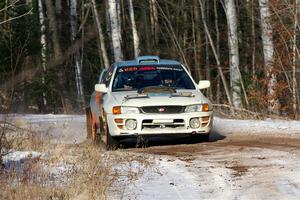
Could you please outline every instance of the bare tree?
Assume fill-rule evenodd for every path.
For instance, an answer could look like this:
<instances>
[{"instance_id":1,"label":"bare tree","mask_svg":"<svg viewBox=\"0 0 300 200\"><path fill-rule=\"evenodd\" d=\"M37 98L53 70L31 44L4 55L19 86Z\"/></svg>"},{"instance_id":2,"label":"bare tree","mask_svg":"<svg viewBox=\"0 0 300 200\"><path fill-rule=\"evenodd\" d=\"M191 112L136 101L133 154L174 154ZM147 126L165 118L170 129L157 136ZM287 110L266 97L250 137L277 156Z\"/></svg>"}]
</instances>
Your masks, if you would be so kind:
<instances>
[{"instance_id":1,"label":"bare tree","mask_svg":"<svg viewBox=\"0 0 300 200\"><path fill-rule=\"evenodd\" d=\"M46 40L46 32L45 20L44 11L43 7L42 0L38 0L38 4L39 16L40 29L41 35L40 35L41 53L41 64L43 69L42 84L45 85L45 74L47 69L46 68L46 61L47 63L46 56L47 47ZM47 106L47 102L46 95L45 91L43 91L43 102L44 106Z\"/></svg>"},{"instance_id":2,"label":"bare tree","mask_svg":"<svg viewBox=\"0 0 300 200\"><path fill-rule=\"evenodd\" d=\"M220 56L220 38L219 23L218 16L219 18L217 7L218 9L218 1L216 0L214 0L214 15L215 19L214 22L216 34L216 53L219 58ZM218 104L220 103L221 93L220 81L220 77L218 75L217 82L217 86L216 97L216 101ZM220 67L219 65L218 67Z\"/></svg>"},{"instance_id":3,"label":"bare tree","mask_svg":"<svg viewBox=\"0 0 300 200\"><path fill-rule=\"evenodd\" d=\"M49 29L53 45L54 58L56 59L60 59L62 54L58 35L57 24L58 26L56 19L56 15L54 9L52 0L45 0L45 2L47 10L47 16L49 20Z\"/></svg>"},{"instance_id":4,"label":"bare tree","mask_svg":"<svg viewBox=\"0 0 300 200\"><path fill-rule=\"evenodd\" d=\"M295 117L297 117L298 112L297 107L297 86L296 71L297 63L296 61L299 55L299 52L297 52L297 43L298 37L297 39L298 29L298 21L299 23L298 17L299 13L299 9L298 7L300 2L299 0L295 0L294 4L294 24L293 43L293 54L292 73L292 86L293 104L293 109Z\"/></svg>"},{"instance_id":5,"label":"bare tree","mask_svg":"<svg viewBox=\"0 0 300 200\"><path fill-rule=\"evenodd\" d=\"M268 81L268 94L269 98L268 103L269 103L268 107L268 111L271 113L279 114L279 102L276 94L277 76L274 70L274 60L275 62L274 50L273 37L272 39L273 34L273 30L271 24L270 18L271 14L269 7L269 0L259 0L259 5L260 13L261 21L260 19L262 32L262 39L264 58L264 63L267 75Z\"/></svg>"},{"instance_id":6,"label":"bare tree","mask_svg":"<svg viewBox=\"0 0 300 200\"><path fill-rule=\"evenodd\" d=\"M102 56L104 62L105 68L108 68L110 66L109 61L107 54L107 51L104 38L102 29L101 24L98 13L96 6L96 4L95 0L91 0L92 5L93 9L94 20L96 24L98 33L98 37L101 50Z\"/></svg>"},{"instance_id":7,"label":"bare tree","mask_svg":"<svg viewBox=\"0 0 300 200\"><path fill-rule=\"evenodd\" d=\"M79 49L76 49L76 50L74 54L75 81L76 81L77 95L78 101L81 107L81 109L84 105L84 96L82 78L82 68L80 60L81 58ZM75 41L76 40L77 30L77 0L71 0L70 9L70 14L71 20L70 18L71 24L71 37L72 41Z\"/></svg>"},{"instance_id":8,"label":"bare tree","mask_svg":"<svg viewBox=\"0 0 300 200\"><path fill-rule=\"evenodd\" d=\"M208 28L205 20L204 13L204 8L202 0L199 0L199 2L201 9L202 22L203 22L205 33L207 34L209 41L211 47L216 61L218 67L218 71L222 81L225 91L228 102L231 107L233 105L232 102L230 94L228 87L227 82L224 75L221 67L220 66L220 59L217 54L215 46Z\"/></svg>"},{"instance_id":9,"label":"bare tree","mask_svg":"<svg viewBox=\"0 0 300 200\"><path fill-rule=\"evenodd\" d=\"M4 8L0 8L0 15L3 11L4 13L4 18L2 19L0 19L0 25L4 24L8 22L10 22L17 19L24 17L32 13L33 8L32 8L28 11L23 14L9 18L7 18L7 10L15 6L20 0L17 0L9 2L6 0L5 3L5 4Z\"/></svg>"},{"instance_id":10,"label":"bare tree","mask_svg":"<svg viewBox=\"0 0 300 200\"><path fill-rule=\"evenodd\" d=\"M200 80L202 79L201 68L202 59L201 55L202 51L202 48L199 48L202 42L201 29L201 18L200 13L199 4L197 0L193 0L193 5L194 15L195 25L194 23L195 31L194 30L195 37L195 41L194 48L196 52L195 53L195 59L196 73L198 77L199 81Z\"/></svg>"},{"instance_id":11,"label":"bare tree","mask_svg":"<svg viewBox=\"0 0 300 200\"><path fill-rule=\"evenodd\" d=\"M254 0L251 0L251 38L252 42L251 40L252 46L252 75L254 76L256 73L256 39L255 28L255 24L254 7Z\"/></svg>"},{"instance_id":12,"label":"bare tree","mask_svg":"<svg viewBox=\"0 0 300 200\"><path fill-rule=\"evenodd\" d=\"M122 39L121 36L121 31L120 20L118 12L118 6L119 8L118 1L116 0L108 0L108 8L111 33L112 45L114 54L114 58L115 62L123 60L123 54L121 44Z\"/></svg>"},{"instance_id":13,"label":"bare tree","mask_svg":"<svg viewBox=\"0 0 300 200\"><path fill-rule=\"evenodd\" d=\"M242 107L242 103L240 95L241 95L241 82L239 64L239 47L238 42L237 23L236 8L234 0L224 0L225 9L227 18L228 30L228 42L229 50L230 72L230 82L232 95L233 107L238 108Z\"/></svg>"},{"instance_id":14,"label":"bare tree","mask_svg":"<svg viewBox=\"0 0 300 200\"><path fill-rule=\"evenodd\" d=\"M210 61L210 46L209 39L207 34L205 34L205 62L206 78L207 80L211 80L211 76ZM209 28L210 25L208 24L209 22L208 18L209 10L209 6L208 1L204 1L203 5L204 7L205 8L201 11L203 12L202 16L204 17L203 20L207 24L207 28ZM207 91L207 97L208 95L211 99L212 97L212 92L210 87Z\"/></svg>"},{"instance_id":15,"label":"bare tree","mask_svg":"<svg viewBox=\"0 0 300 200\"><path fill-rule=\"evenodd\" d=\"M135 57L138 57L140 53L140 44L139 40L140 41L137 30L135 20L134 10L132 0L128 0L128 4L129 8L130 17L132 28L133 41L134 47L134 53Z\"/></svg>"},{"instance_id":16,"label":"bare tree","mask_svg":"<svg viewBox=\"0 0 300 200\"><path fill-rule=\"evenodd\" d=\"M150 10L150 18L151 26L152 38L153 36L155 46L157 45L158 37L158 13L157 8L155 2L155 0L149 0Z\"/></svg>"}]
</instances>

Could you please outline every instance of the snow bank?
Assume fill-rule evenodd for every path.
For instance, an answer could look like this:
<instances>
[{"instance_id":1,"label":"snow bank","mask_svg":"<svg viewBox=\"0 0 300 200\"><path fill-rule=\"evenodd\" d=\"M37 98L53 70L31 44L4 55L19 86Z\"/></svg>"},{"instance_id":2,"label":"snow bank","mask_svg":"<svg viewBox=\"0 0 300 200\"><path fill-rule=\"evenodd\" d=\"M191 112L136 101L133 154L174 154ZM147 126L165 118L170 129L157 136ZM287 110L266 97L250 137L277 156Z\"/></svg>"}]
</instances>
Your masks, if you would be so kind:
<instances>
[{"instance_id":1,"label":"snow bank","mask_svg":"<svg viewBox=\"0 0 300 200\"><path fill-rule=\"evenodd\" d=\"M255 135L259 134L273 134L280 135L278 134L291 135L300 134L300 121L293 121L272 119L262 120L244 120L228 119L224 119L215 117L214 120L213 131L222 135L233 134L251 134Z\"/></svg>"},{"instance_id":2,"label":"snow bank","mask_svg":"<svg viewBox=\"0 0 300 200\"><path fill-rule=\"evenodd\" d=\"M21 128L30 130L35 132L48 139L53 143L62 143L66 144L83 142L86 138L86 128L85 119L86 119L85 115L60 115L48 114L44 115L40 114L11 114L7 116L4 115L0 115L0 120L6 118L12 123Z\"/></svg>"}]
</instances>

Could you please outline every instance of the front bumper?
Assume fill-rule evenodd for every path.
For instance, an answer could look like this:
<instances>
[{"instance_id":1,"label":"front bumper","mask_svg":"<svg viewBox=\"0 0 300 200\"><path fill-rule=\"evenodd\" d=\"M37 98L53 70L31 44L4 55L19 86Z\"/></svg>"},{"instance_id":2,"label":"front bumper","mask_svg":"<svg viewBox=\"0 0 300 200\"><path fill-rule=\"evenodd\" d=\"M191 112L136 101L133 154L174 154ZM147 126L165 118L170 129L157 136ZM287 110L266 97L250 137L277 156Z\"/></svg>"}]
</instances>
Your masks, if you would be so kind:
<instances>
[{"instance_id":1,"label":"front bumper","mask_svg":"<svg viewBox=\"0 0 300 200\"><path fill-rule=\"evenodd\" d=\"M169 114L118 114L120 115L107 114L107 122L110 133L113 136L123 136L152 135L189 134L205 134L209 133L212 127L213 117L213 112L212 111L208 112L195 112L191 113ZM127 130L124 122L128 119L135 119L137 122L137 126L135 130ZM193 118L199 118L200 122L200 127L195 129L190 127L190 120Z\"/></svg>"}]
</instances>

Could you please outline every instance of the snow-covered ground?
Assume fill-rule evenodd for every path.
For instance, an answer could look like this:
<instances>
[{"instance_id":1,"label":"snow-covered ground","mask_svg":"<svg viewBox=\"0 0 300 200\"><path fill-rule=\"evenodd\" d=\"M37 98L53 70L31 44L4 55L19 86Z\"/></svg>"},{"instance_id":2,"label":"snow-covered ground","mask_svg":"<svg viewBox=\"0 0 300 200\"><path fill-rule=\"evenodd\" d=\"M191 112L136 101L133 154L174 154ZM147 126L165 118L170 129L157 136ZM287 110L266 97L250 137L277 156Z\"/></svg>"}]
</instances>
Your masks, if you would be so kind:
<instances>
[{"instance_id":1,"label":"snow-covered ground","mask_svg":"<svg viewBox=\"0 0 300 200\"><path fill-rule=\"evenodd\" d=\"M8 117L4 115L0 115L0 120L3 120L5 118L19 127L24 129L28 129L35 132L48 139L54 143L59 143L70 144L79 143L85 140L86 136L86 128L85 119L86 119L84 115L55 115L51 114L43 115L34 115L28 114L24 115L20 114L12 114L8 116Z\"/></svg>"},{"instance_id":2,"label":"snow-covered ground","mask_svg":"<svg viewBox=\"0 0 300 200\"><path fill-rule=\"evenodd\" d=\"M118 151L113 153L121 157L133 155L141 155L152 160L150 166L137 163L121 163L114 168L120 171L126 169L139 170L137 179L125 179L121 175L112 186L124 188L123 199L253 199L300 199L300 121L270 120L244 120L222 119L216 117L210 143L187 144L180 139L173 145L168 145L168 140L164 140L163 145L152 146L144 149L131 148ZM85 141L85 116L67 115L12 115L10 120L22 128L29 128L37 133L49 138L52 143L77 144ZM114 188L110 188L109 193L110 199L119 199L120 196L114 193ZM16 154L7 155L6 160L15 160ZM25 159L21 155L19 159Z\"/></svg>"},{"instance_id":3,"label":"snow-covered ground","mask_svg":"<svg viewBox=\"0 0 300 200\"><path fill-rule=\"evenodd\" d=\"M284 136L299 134L300 136L300 121L286 120L271 119L263 120L243 120L227 119L217 118L217 116L214 120L214 126L213 131L217 132L223 135L234 134L238 133L239 134L250 134L254 135L261 134L265 134L286 135Z\"/></svg>"}]
</instances>

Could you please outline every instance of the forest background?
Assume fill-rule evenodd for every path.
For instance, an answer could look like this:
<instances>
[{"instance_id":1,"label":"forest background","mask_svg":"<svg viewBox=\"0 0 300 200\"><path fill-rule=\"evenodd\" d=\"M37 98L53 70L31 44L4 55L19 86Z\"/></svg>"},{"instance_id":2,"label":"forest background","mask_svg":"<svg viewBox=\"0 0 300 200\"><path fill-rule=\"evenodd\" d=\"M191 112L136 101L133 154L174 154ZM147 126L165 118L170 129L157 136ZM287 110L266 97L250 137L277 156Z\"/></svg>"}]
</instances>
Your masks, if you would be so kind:
<instances>
[{"instance_id":1,"label":"forest background","mask_svg":"<svg viewBox=\"0 0 300 200\"><path fill-rule=\"evenodd\" d=\"M162 58L179 60L190 70L195 80L210 80L213 86L205 92L217 107L226 107L232 110L244 110L250 113L256 113L298 119L300 103L299 95L300 91L299 43L300 39L299 19L300 0L0 0L0 112L29 113L82 113L97 82L100 72L116 61L132 59L140 55L157 55Z\"/></svg>"}]
</instances>

